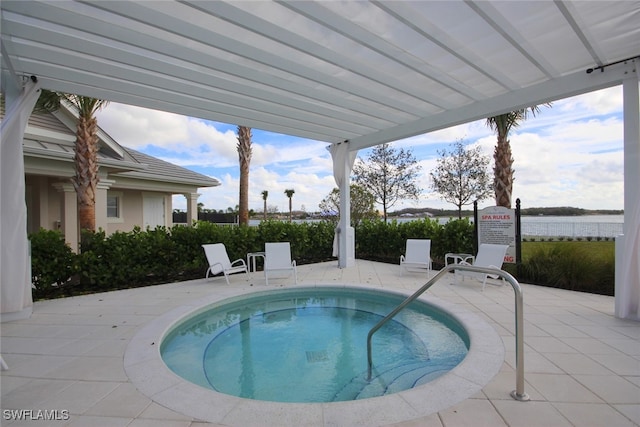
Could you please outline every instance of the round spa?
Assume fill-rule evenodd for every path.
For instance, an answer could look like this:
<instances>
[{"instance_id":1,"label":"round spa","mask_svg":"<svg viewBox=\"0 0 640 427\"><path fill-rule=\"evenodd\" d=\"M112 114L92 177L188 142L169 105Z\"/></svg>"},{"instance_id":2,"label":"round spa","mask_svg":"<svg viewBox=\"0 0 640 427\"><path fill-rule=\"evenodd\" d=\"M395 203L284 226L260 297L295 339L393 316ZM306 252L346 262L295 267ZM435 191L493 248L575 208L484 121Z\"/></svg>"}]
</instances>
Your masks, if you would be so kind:
<instances>
[{"instance_id":1,"label":"round spa","mask_svg":"<svg viewBox=\"0 0 640 427\"><path fill-rule=\"evenodd\" d=\"M386 323L372 338L373 365L372 378L368 379L366 342L368 332L406 297L376 290L335 288L298 288L262 293L201 310L175 324L162 341L160 349L163 360L171 370L188 381L218 392L249 399L283 402L332 402L362 399L387 395L427 383L451 370L465 358L469 347L469 338L466 331L456 319L442 310L424 301L415 301Z\"/></svg>"},{"instance_id":2,"label":"round spa","mask_svg":"<svg viewBox=\"0 0 640 427\"><path fill-rule=\"evenodd\" d=\"M421 296L409 311L403 311L374 334L372 342L373 378L367 382L366 337L370 328L408 296L408 292L355 285L315 284L261 291L237 287L226 287L198 300L174 308L144 325L130 341L125 352L124 369L132 385L156 404L191 418L228 426L267 425L291 426L308 425L385 425L422 419L462 401L479 392L503 367L505 352L501 338L487 322L460 306L429 295Z\"/></svg>"}]
</instances>

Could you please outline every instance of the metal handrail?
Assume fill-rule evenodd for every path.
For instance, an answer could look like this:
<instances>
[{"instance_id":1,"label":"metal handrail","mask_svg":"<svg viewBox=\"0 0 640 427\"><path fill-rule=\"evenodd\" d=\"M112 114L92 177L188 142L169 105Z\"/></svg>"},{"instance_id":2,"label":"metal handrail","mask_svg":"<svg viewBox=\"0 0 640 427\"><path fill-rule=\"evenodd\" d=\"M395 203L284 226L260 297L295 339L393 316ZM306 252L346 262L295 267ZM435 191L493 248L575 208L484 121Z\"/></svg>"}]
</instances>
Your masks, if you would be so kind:
<instances>
[{"instance_id":1,"label":"metal handrail","mask_svg":"<svg viewBox=\"0 0 640 427\"><path fill-rule=\"evenodd\" d=\"M494 268L487 268L468 265L452 264L443 268L423 286L397 306L394 310L376 324L368 333L367 340L368 380L371 380L372 370L372 356L371 343L373 334L383 326L388 321L427 290L444 275L451 271L458 270L467 271L497 275L506 280L513 287L515 295L515 324L516 346L516 389L510 393L514 399L521 401L525 401L529 400L529 396L524 390L524 370L523 315L523 303L522 290L519 283L512 275L505 271Z\"/></svg>"}]
</instances>

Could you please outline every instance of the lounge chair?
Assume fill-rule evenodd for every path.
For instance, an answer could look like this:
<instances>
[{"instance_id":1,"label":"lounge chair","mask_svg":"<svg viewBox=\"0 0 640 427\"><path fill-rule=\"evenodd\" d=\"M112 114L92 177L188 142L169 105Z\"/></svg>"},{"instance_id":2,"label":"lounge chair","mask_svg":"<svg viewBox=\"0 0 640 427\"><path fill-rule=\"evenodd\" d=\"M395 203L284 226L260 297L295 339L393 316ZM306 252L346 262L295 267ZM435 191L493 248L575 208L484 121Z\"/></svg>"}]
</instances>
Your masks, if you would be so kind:
<instances>
[{"instance_id":1,"label":"lounge chair","mask_svg":"<svg viewBox=\"0 0 640 427\"><path fill-rule=\"evenodd\" d=\"M430 252L431 240L425 239L407 239L405 254L400 256L400 274L402 275L403 268L407 269L408 271L417 269L421 271L424 270L427 272L431 269L431 261Z\"/></svg>"},{"instance_id":2,"label":"lounge chair","mask_svg":"<svg viewBox=\"0 0 640 427\"><path fill-rule=\"evenodd\" d=\"M268 285L269 276L275 273L286 273L286 278L293 271L295 283L297 285L297 273L295 260L292 261L291 257L290 242L276 242L274 243L265 243L265 254L264 269L266 284ZM283 277L281 274L277 277Z\"/></svg>"},{"instance_id":3,"label":"lounge chair","mask_svg":"<svg viewBox=\"0 0 640 427\"><path fill-rule=\"evenodd\" d=\"M471 264L465 261L461 261L458 265L471 265L479 267L492 268L501 269L508 246L509 245L485 244L481 244L477 254ZM455 270L455 281L457 281L460 276L464 279L465 276L474 278L483 282L482 291L484 291L487 279L490 277L494 279L499 276L495 275L469 271ZM504 283L504 278L501 282Z\"/></svg>"},{"instance_id":4,"label":"lounge chair","mask_svg":"<svg viewBox=\"0 0 640 427\"><path fill-rule=\"evenodd\" d=\"M231 274L240 272L249 273L244 259L239 259L231 262L228 256L225 245L221 243L214 244L206 244L202 245L209 265L208 269L206 273L206 279L210 275L214 276L220 273L223 273L228 285L229 283L228 275Z\"/></svg>"}]
</instances>

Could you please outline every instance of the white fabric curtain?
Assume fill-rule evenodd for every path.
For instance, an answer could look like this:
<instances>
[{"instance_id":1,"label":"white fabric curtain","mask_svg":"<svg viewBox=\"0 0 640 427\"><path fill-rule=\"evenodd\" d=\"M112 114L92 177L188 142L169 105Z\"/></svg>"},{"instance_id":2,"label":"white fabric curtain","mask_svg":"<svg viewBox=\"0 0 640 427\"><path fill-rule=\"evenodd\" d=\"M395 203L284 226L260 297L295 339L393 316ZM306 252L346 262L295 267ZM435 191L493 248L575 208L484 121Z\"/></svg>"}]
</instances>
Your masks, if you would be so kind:
<instances>
[{"instance_id":1,"label":"white fabric curtain","mask_svg":"<svg viewBox=\"0 0 640 427\"><path fill-rule=\"evenodd\" d=\"M0 251L0 295L2 320L12 320L12 318L28 317L31 312L32 303L29 246L27 234L27 215L25 197L25 175L22 143L27 122L40 93L38 84L30 80L16 97L7 96L7 110L1 125L0 144L0 178L0 239L2 243Z\"/></svg>"},{"instance_id":2,"label":"white fabric curtain","mask_svg":"<svg viewBox=\"0 0 640 427\"><path fill-rule=\"evenodd\" d=\"M617 280L616 293L616 316L620 318L636 320L640 320L640 204L636 204L633 217L635 219L632 223L633 229L629 228L625 233L622 247L623 253L619 255L622 256L621 271L615 272L620 274L620 278Z\"/></svg>"},{"instance_id":3,"label":"white fabric curtain","mask_svg":"<svg viewBox=\"0 0 640 427\"><path fill-rule=\"evenodd\" d=\"M339 143L330 145L329 148L333 161L333 168L334 178L338 187L341 189L345 179L346 170L345 166L348 166L349 172L352 168L357 156L357 151L349 151L349 147L347 141L342 143ZM345 164L346 160L349 163Z\"/></svg>"},{"instance_id":4,"label":"white fabric curtain","mask_svg":"<svg viewBox=\"0 0 640 427\"><path fill-rule=\"evenodd\" d=\"M357 150L350 152L348 142L346 142L333 144L328 147L332 157L333 165L334 178L340 191L340 217L339 224L334 236L333 249L333 256L339 257L339 266L342 268L349 266L354 262L352 253L354 242L349 245L347 239L354 234L350 226L350 174L357 155ZM340 234L339 230L345 231Z\"/></svg>"},{"instance_id":5,"label":"white fabric curtain","mask_svg":"<svg viewBox=\"0 0 640 427\"><path fill-rule=\"evenodd\" d=\"M640 189L638 185L640 178L640 69L636 68L636 74L623 81L624 107L624 177L625 181L624 210L624 233L622 244L616 244L615 315L620 318L640 320Z\"/></svg>"}]
</instances>

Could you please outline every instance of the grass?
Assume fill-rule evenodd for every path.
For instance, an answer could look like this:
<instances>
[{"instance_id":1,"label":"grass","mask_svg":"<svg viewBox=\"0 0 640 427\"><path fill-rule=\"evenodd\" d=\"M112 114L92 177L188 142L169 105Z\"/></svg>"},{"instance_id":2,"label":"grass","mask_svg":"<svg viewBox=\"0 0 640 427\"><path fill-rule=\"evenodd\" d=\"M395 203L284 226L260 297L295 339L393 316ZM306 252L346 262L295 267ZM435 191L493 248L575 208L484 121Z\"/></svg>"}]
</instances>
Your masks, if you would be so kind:
<instances>
[{"instance_id":1,"label":"grass","mask_svg":"<svg viewBox=\"0 0 640 427\"><path fill-rule=\"evenodd\" d=\"M533 254L541 250L549 251L558 245L569 245L579 251L588 251L593 254L594 257L598 258L607 259L614 258L615 254L615 241L580 241L562 242L558 241L548 242L529 242L522 242L522 256L523 262L528 260Z\"/></svg>"},{"instance_id":2,"label":"grass","mask_svg":"<svg viewBox=\"0 0 640 427\"><path fill-rule=\"evenodd\" d=\"M552 242L522 242L522 263L518 278L522 282L606 295L613 295L614 291L615 253L615 241L556 241Z\"/></svg>"}]
</instances>

